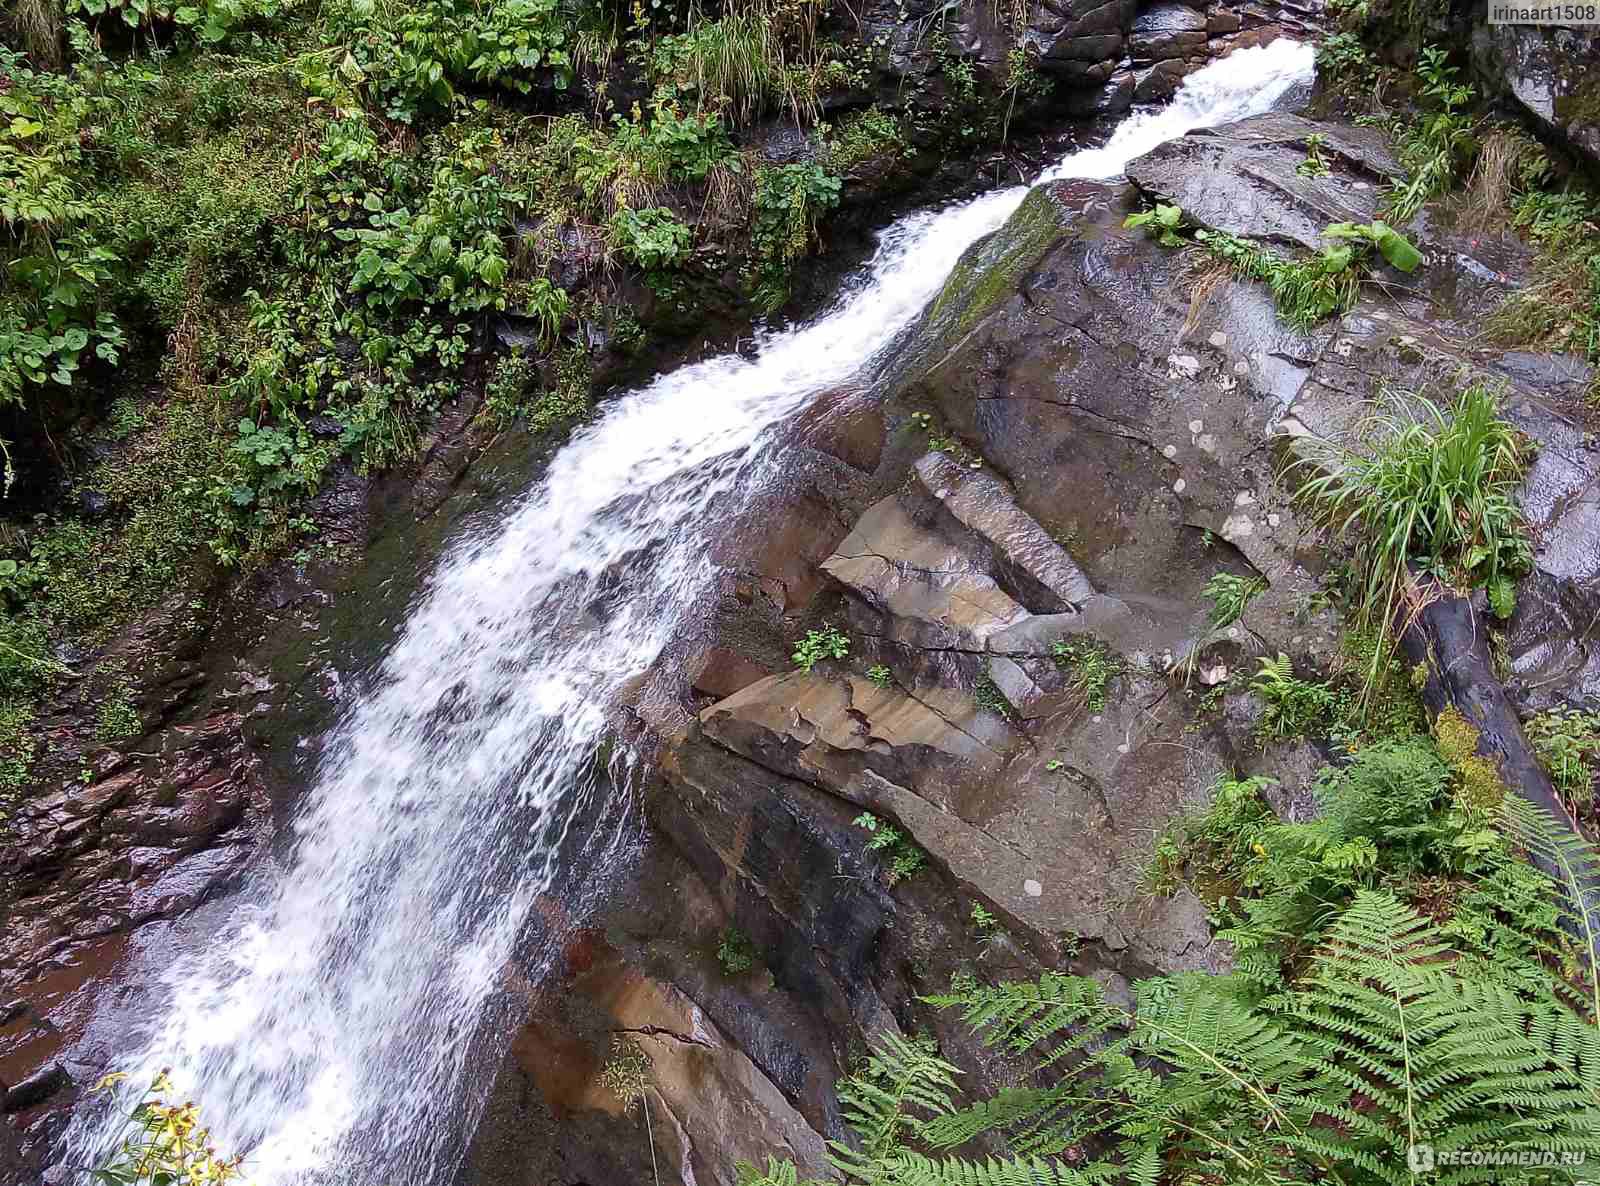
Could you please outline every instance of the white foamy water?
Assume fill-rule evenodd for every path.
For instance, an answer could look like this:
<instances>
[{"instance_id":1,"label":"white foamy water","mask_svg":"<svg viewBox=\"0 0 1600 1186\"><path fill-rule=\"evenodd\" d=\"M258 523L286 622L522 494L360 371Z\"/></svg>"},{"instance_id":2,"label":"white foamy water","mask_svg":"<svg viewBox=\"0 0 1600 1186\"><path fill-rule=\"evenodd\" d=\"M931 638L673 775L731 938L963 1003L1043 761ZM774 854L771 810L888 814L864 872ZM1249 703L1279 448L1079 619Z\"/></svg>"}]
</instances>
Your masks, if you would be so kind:
<instances>
[{"instance_id":1,"label":"white foamy water","mask_svg":"<svg viewBox=\"0 0 1600 1186\"><path fill-rule=\"evenodd\" d=\"M877 253L830 310L809 324L762 338L753 357L725 356L681 368L617 399L558 453L544 477L490 530L458 542L442 559L373 682L330 737L282 865L264 875L223 933L170 974L170 998L146 1034L130 1034L120 1065L140 1084L163 1066L200 1106L221 1147L248 1153L249 1176L260 1184L331 1181L346 1186L442 1186L456 1169L463 1134L474 1126L488 1077L467 1066L537 897L552 887L572 823L597 793L616 794L596 759L619 691L658 657L706 595L715 573L707 558L712 535L759 483L772 430L816 395L864 373L935 295L963 250L1006 220L1028 191L1021 186L901 219L883 233ZM1104 146L1068 155L1045 178L1117 176L1131 159L1186 131L1261 113L1311 73L1312 49L1283 41L1239 52L1190 76L1167 108L1128 117ZM68 1141L79 1165L105 1137L104 1121L80 1121ZM607 837L590 837L584 860L603 862ZM611 761L613 773L627 771L626 753Z\"/></svg>"}]
</instances>

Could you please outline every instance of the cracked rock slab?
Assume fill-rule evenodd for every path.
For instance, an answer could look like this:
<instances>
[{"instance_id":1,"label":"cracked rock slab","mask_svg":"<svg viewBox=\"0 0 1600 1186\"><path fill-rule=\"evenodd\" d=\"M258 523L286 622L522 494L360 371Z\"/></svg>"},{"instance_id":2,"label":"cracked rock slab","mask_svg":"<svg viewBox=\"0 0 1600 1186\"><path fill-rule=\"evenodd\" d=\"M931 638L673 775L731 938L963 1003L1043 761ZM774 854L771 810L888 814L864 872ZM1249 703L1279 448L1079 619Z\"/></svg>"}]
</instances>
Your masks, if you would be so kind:
<instances>
[{"instance_id":1,"label":"cracked rock slab","mask_svg":"<svg viewBox=\"0 0 1600 1186\"><path fill-rule=\"evenodd\" d=\"M981 650L988 636L1026 619L1028 611L1004 591L992 577L973 568L950 544L916 522L893 496L869 508L835 552L820 568L874 609L889 617L888 636L891 640L918 647Z\"/></svg>"}]
</instances>

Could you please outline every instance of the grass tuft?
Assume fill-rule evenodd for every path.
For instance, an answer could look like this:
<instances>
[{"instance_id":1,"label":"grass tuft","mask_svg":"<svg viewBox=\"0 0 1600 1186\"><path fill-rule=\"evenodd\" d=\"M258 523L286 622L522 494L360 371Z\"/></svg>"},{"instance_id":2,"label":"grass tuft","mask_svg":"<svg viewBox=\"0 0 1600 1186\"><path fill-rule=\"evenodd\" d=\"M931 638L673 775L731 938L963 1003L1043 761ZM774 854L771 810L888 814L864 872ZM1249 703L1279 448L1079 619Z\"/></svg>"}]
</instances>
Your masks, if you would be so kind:
<instances>
[{"instance_id":1,"label":"grass tuft","mask_svg":"<svg viewBox=\"0 0 1600 1186\"><path fill-rule=\"evenodd\" d=\"M1516 495L1528 460L1521 436L1498 413L1494 394L1482 384L1473 384L1448 408L1418 396L1391 400L1392 408L1371 418L1359 434L1365 447L1331 447L1309 461L1324 471L1301 484L1299 491L1331 531L1358 536L1356 626L1362 630L1394 628L1402 604L1419 596L1411 570L1414 564L1436 579L1462 587L1486 584L1496 608L1509 608L1511 582L1531 565L1531 552ZM1377 676L1376 659L1368 672L1369 689Z\"/></svg>"}]
</instances>

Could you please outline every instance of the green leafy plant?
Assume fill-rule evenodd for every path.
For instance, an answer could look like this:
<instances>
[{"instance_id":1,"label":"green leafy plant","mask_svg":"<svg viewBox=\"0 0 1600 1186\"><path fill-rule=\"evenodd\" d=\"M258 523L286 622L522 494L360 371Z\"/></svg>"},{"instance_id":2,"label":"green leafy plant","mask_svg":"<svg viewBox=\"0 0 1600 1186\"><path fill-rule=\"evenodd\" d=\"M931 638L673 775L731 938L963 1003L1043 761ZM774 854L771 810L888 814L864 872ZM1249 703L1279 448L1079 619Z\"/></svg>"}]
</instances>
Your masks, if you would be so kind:
<instances>
[{"instance_id":1,"label":"green leafy plant","mask_svg":"<svg viewBox=\"0 0 1600 1186\"><path fill-rule=\"evenodd\" d=\"M974 684L972 696L975 703L981 708L1009 720L1014 716L1014 709L997 684L989 676L982 676Z\"/></svg>"},{"instance_id":2,"label":"green leafy plant","mask_svg":"<svg viewBox=\"0 0 1600 1186\"><path fill-rule=\"evenodd\" d=\"M905 131L895 116L875 106L843 119L833 126L826 141L826 163L831 171L839 175L851 175L862 166L877 161L895 162L913 151L907 140Z\"/></svg>"},{"instance_id":3,"label":"green leafy plant","mask_svg":"<svg viewBox=\"0 0 1600 1186\"><path fill-rule=\"evenodd\" d=\"M1195 237L1215 256L1228 264L1238 276L1268 283L1280 315L1295 328L1306 331L1329 316L1349 310L1358 298L1366 256L1374 246L1397 267L1410 271L1422 257L1408 241L1383 223L1358 225L1346 223L1331 225L1324 233L1341 241L1312 256L1290 260L1234 234L1200 230Z\"/></svg>"},{"instance_id":4,"label":"green leafy plant","mask_svg":"<svg viewBox=\"0 0 1600 1186\"><path fill-rule=\"evenodd\" d=\"M1366 49L1357 33L1348 30L1329 33L1316 43L1315 62L1318 75L1330 81L1343 92L1354 97L1367 98L1378 79L1379 66Z\"/></svg>"},{"instance_id":5,"label":"green leafy plant","mask_svg":"<svg viewBox=\"0 0 1600 1186\"><path fill-rule=\"evenodd\" d=\"M1346 706L1345 698L1327 684L1302 679L1294 675L1292 661L1281 652L1275 658L1263 657L1250 686L1266 707L1257 728L1263 737L1275 740L1307 735L1338 720Z\"/></svg>"},{"instance_id":6,"label":"green leafy plant","mask_svg":"<svg viewBox=\"0 0 1600 1186\"><path fill-rule=\"evenodd\" d=\"M1209 625L1214 629L1223 629L1238 621L1250 601L1267 588L1264 578L1241 576L1220 571L1210 579L1202 591L1203 595L1213 603L1208 616Z\"/></svg>"},{"instance_id":7,"label":"green leafy plant","mask_svg":"<svg viewBox=\"0 0 1600 1186\"><path fill-rule=\"evenodd\" d=\"M1348 240L1374 247L1390 265L1405 273L1413 272L1422 262L1421 253L1404 237L1383 221L1379 220L1368 224L1338 223L1329 225L1323 231L1324 237Z\"/></svg>"},{"instance_id":8,"label":"green leafy plant","mask_svg":"<svg viewBox=\"0 0 1600 1186\"><path fill-rule=\"evenodd\" d=\"M1183 246L1185 241L1179 233L1183 219L1183 212L1180 206L1159 203L1148 211L1136 212L1127 216L1123 224L1125 229L1146 227L1162 246L1171 247Z\"/></svg>"},{"instance_id":9,"label":"green leafy plant","mask_svg":"<svg viewBox=\"0 0 1600 1186\"><path fill-rule=\"evenodd\" d=\"M1356 621L1359 628L1382 630L1393 628L1401 603L1413 585L1411 566L1415 563L1459 585L1488 585L1497 612L1510 610L1512 581L1531 565L1531 550L1516 495L1525 467L1525 447L1513 426L1499 417L1494 394L1482 384L1473 384L1449 407L1416 396L1392 399L1391 410L1373 417L1358 436L1368 448L1327 447L1307 462L1323 471L1303 482L1298 493L1333 531L1357 535L1359 582Z\"/></svg>"},{"instance_id":10,"label":"green leafy plant","mask_svg":"<svg viewBox=\"0 0 1600 1186\"><path fill-rule=\"evenodd\" d=\"M167 1101L174 1088L165 1073L158 1075L130 1115L122 1141L110 1159L91 1174L92 1179L108 1186L221 1186L242 1180L239 1158L228 1159L218 1154L212 1144L208 1130L202 1127L198 1108L192 1103L175 1104ZM111 1093L127 1076L117 1072L100 1080L96 1090Z\"/></svg>"},{"instance_id":11,"label":"green leafy plant","mask_svg":"<svg viewBox=\"0 0 1600 1186\"><path fill-rule=\"evenodd\" d=\"M877 687L886 689L893 686L894 678L891 670L887 666L879 664L868 668L866 674L867 679Z\"/></svg>"},{"instance_id":12,"label":"green leafy plant","mask_svg":"<svg viewBox=\"0 0 1600 1186\"><path fill-rule=\"evenodd\" d=\"M487 166L484 137L469 137L458 154L436 170L431 188L416 214L406 207L387 208L380 194L369 192L364 199L370 226L337 229L334 236L360 244L350 286L373 304L391 310L423 300L447 305L453 313L505 307L503 288L510 266L503 235L509 227L508 209L525 196L509 189Z\"/></svg>"},{"instance_id":13,"label":"green leafy plant","mask_svg":"<svg viewBox=\"0 0 1600 1186\"><path fill-rule=\"evenodd\" d=\"M1296 167L1297 174L1309 178L1319 178L1329 175L1330 167L1322 153L1328 139L1324 133L1312 133L1305 138L1306 156Z\"/></svg>"},{"instance_id":14,"label":"green leafy plant","mask_svg":"<svg viewBox=\"0 0 1600 1186\"><path fill-rule=\"evenodd\" d=\"M866 846L868 850L883 853L889 862L884 878L891 886L913 875L926 865L926 854L911 840L896 828L869 812L863 812L854 819L853 824L871 834Z\"/></svg>"},{"instance_id":15,"label":"green leafy plant","mask_svg":"<svg viewBox=\"0 0 1600 1186\"><path fill-rule=\"evenodd\" d=\"M809 673L817 662L827 659L845 659L849 653L849 638L841 631L831 626L818 630L811 630L798 642L792 656L792 661L803 671Z\"/></svg>"},{"instance_id":16,"label":"green leafy plant","mask_svg":"<svg viewBox=\"0 0 1600 1186\"><path fill-rule=\"evenodd\" d=\"M969 916L970 922L979 941L985 948L992 946L1004 937L1004 927L998 918L980 903L974 901Z\"/></svg>"},{"instance_id":17,"label":"green leafy plant","mask_svg":"<svg viewBox=\"0 0 1600 1186\"><path fill-rule=\"evenodd\" d=\"M769 1155L766 1160L766 1167L764 1171L751 1163L742 1161L735 1163L736 1186L826 1186L821 1182L813 1179L799 1180L797 1169L792 1162L779 1160Z\"/></svg>"},{"instance_id":18,"label":"green leafy plant","mask_svg":"<svg viewBox=\"0 0 1600 1186\"><path fill-rule=\"evenodd\" d=\"M757 275L757 294L764 309L775 309L787 295L787 275L792 264L810 248L819 215L838 204L843 181L813 163L763 167L757 174L751 237Z\"/></svg>"},{"instance_id":19,"label":"green leafy plant","mask_svg":"<svg viewBox=\"0 0 1600 1186\"><path fill-rule=\"evenodd\" d=\"M657 207L637 211L623 206L613 217L609 227L611 243L626 259L647 270L669 269L679 266L689 258L693 243L693 231L669 209Z\"/></svg>"},{"instance_id":20,"label":"green leafy plant","mask_svg":"<svg viewBox=\"0 0 1600 1186\"><path fill-rule=\"evenodd\" d=\"M757 952L749 936L735 926L730 925L721 932L716 953L717 960L725 975L732 977L739 976L750 970L756 962Z\"/></svg>"},{"instance_id":21,"label":"green leafy plant","mask_svg":"<svg viewBox=\"0 0 1600 1186\"><path fill-rule=\"evenodd\" d=\"M1068 672L1074 683L1084 693L1086 706L1094 713L1104 710L1107 689L1111 680L1121 673L1121 662L1106 648L1088 637L1057 640L1051 647L1051 654L1057 666Z\"/></svg>"},{"instance_id":22,"label":"green leafy plant","mask_svg":"<svg viewBox=\"0 0 1600 1186\"><path fill-rule=\"evenodd\" d=\"M117 683L105 692L96 715L96 738L102 742L114 743L138 736L143 730L142 718L132 700L131 691L125 683Z\"/></svg>"},{"instance_id":23,"label":"green leafy plant","mask_svg":"<svg viewBox=\"0 0 1600 1186\"><path fill-rule=\"evenodd\" d=\"M1469 164L1477 146L1473 123L1465 110L1475 97L1474 88L1456 81L1460 69L1449 62L1447 51L1438 47L1423 47L1417 68L1424 98L1432 104L1433 111L1398 126L1397 155L1410 177L1390 193L1388 205L1392 217L1401 224L1409 223L1428 200L1450 188L1460 171Z\"/></svg>"},{"instance_id":24,"label":"green leafy plant","mask_svg":"<svg viewBox=\"0 0 1600 1186\"><path fill-rule=\"evenodd\" d=\"M642 1106L646 1133L649 1142L654 1180L659 1183L659 1174L653 1142L653 1134L649 1112L649 1093L653 1068L649 1056L634 1038L626 1034L617 1033L612 1036L609 1056L601 1068L600 1082L622 1105L625 1112L631 1114L636 1106Z\"/></svg>"},{"instance_id":25,"label":"green leafy plant","mask_svg":"<svg viewBox=\"0 0 1600 1186\"><path fill-rule=\"evenodd\" d=\"M1593 803L1595 778L1600 770L1600 714L1569 708L1555 708L1536 715L1526 723L1527 734L1541 763L1549 773L1557 788L1574 803L1586 807Z\"/></svg>"},{"instance_id":26,"label":"green leafy plant","mask_svg":"<svg viewBox=\"0 0 1600 1186\"><path fill-rule=\"evenodd\" d=\"M520 414L524 413L528 397L537 382L537 372L533 363L521 349L513 349L510 353L497 360L490 369L484 385L484 401L479 415L498 429L508 428Z\"/></svg>"}]
</instances>

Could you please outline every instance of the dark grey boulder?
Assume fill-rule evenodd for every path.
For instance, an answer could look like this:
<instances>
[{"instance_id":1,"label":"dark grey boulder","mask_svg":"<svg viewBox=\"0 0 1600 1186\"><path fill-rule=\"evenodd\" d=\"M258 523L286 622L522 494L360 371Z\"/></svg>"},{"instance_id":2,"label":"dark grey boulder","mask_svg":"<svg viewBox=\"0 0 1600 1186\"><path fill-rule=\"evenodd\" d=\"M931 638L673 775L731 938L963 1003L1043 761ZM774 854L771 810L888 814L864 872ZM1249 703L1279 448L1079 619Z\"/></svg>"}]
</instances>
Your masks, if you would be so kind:
<instances>
[{"instance_id":1,"label":"dark grey boulder","mask_svg":"<svg viewBox=\"0 0 1600 1186\"><path fill-rule=\"evenodd\" d=\"M1546 134L1578 152L1592 166L1600 166L1600 31L1520 25L1484 26L1473 31L1473 60L1478 74L1491 89L1500 89Z\"/></svg>"},{"instance_id":2,"label":"dark grey boulder","mask_svg":"<svg viewBox=\"0 0 1600 1186\"><path fill-rule=\"evenodd\" d=\"M1191 220L1212 229L1317 250L1323 245L1322 233L1327 224L1344 221L1367 222L1377 216L1383 186L1403 175L1379 130L1322 124L1289 113L1273 113L1213 129L1200 130L1166 143L1129 164L1126 175L1142 190L1160 200L1180 205ZM1316 132L1325 137L1321 151L1332 171L1327 177L1304 177L1297 171L1306 158L1306 138Z\"/></svg>"},{"instance_id":3,"label":"dark grey boulder","mask_svg":"<svg viewBox=\"0 0 1600 1186\"><path fill-rule=\"evenodd\" d=\"M1207 39L1207 19L1204 13L1179 3L1159 3L1146 8L1134 21L1128 44L1130 56L1136 64L1203 54Z\"/></svg>"}]
</instances>

